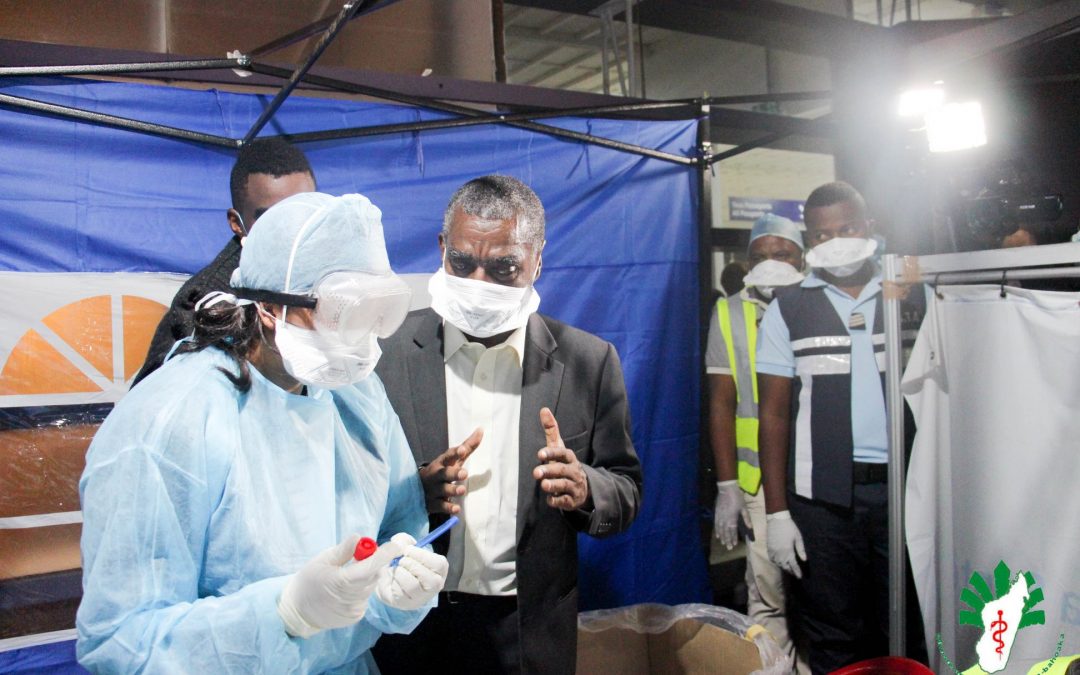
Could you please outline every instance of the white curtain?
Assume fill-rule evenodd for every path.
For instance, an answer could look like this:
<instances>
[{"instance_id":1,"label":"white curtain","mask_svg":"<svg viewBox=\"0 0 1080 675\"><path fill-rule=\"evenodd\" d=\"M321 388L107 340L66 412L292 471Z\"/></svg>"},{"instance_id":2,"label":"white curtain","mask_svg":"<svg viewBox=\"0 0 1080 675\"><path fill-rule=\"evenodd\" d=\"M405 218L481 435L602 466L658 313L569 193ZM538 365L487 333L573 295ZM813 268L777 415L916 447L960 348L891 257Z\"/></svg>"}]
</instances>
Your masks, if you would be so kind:
<instances>
[{"instance_id":1,"label":"white curtain","mask_svg":"<svg viewBox=\"0 0 1080 675\"><path fill-rule=\"evenodd\" d=\"M1032 610L1044 610L1046 623L1025 628L1017 634L1006 672L1024 673L1036 663L1053 657L1062 634L1061 656L1080 653L1080 294L1008 288L1004 299L996 286L944 286L929 301L928 312L904 376L904 391L918 424L908 476L906 499L906 534L934 672L952 672L938 651L936 636L940 633L945 654L961 672L977 663L974 645L983 632L977 627L959 624L960 596L973 572L979 572L993 586L994 568L1003 560L1015 574L1030 570L1046 598Z\"/></svg>"}]
</instances>

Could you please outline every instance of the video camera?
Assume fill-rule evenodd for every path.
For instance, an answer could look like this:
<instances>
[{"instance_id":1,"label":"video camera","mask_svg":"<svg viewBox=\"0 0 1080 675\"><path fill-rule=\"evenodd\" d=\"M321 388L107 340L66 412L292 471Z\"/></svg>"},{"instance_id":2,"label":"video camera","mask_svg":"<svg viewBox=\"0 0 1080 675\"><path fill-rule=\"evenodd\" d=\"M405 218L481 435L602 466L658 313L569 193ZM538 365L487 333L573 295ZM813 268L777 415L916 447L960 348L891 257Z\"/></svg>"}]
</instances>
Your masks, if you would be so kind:
<instances>
[{"instance_id":1,"label":"video camera","mask_svg":"<svg viewBox=\"0 0 1080 675\"><path fill-rule=\"evenodd\" d=\"M999 196L981 196L967 203L968 227L999 237L1005 236L1017 230L1021 225L1053 222L1059 218L1063 210L1063 200L1061 194L1043 195Z\"/></svg>"},{"instance_id":2,"label":"video camera","mask_svg":"<svg viewBox=\"0 0 1080 675\"><path fill-rule=\"evenodd\" d=\"M1047 223L1057 220L1063 212L1063 200L1061 194L1046 194L1037 192L1029 188L1018 166L1008 162L998 167L997 176L984 187L975 198L968 200L964 206L968 228L977 236L1005 237L1024 225Z\"/></svg>"}]
</instances>

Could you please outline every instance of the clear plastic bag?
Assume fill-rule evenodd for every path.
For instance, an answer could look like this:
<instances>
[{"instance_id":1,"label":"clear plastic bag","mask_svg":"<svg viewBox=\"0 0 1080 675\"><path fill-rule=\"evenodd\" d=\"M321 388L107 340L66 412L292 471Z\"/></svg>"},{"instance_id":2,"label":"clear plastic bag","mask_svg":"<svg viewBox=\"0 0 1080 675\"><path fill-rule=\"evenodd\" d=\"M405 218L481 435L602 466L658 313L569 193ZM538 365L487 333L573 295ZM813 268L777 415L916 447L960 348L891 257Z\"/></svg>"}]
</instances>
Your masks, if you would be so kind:
<instances>
[{"instance_id":1,"label":"clear plastic bag","mask_svg":"<svg viewBox=\"0 0 1080 675\"><path fill-rule=\"evenodd\" d=\"M578 631L598 632L615 628L631 630L638 633L659 634L669 630L678 620L693 619L753 641L757 647L763 668L755 671L750 675L787 675L794 671L794 664L780 649L766 630L752 623L749 617L727 608L704 604L686 604L673 606L660 604L640 604L626 607L580 613L578 619Z\"/></svg>"}]
</instances>

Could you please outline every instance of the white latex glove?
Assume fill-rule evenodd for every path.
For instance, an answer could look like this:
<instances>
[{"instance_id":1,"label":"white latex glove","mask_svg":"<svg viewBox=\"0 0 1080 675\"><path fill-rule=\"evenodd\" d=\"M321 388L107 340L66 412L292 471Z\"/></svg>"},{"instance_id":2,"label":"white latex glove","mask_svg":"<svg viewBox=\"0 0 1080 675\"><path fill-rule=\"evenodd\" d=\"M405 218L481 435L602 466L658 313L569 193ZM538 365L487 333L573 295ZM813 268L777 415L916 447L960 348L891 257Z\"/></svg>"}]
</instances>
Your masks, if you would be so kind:
<instances>
[{"instance_id":1,"label":"white latex glove","mask_svg":"<svg viewBox=\"0 0 1080 675\"><path fill-rule=\"evenodd\" d=\"M277 608L288 633L295 637L308 638L322 630L347 626L359 621L366 610L368 601L378 582L381 570L395 557L402 554L405 546L392 541L380 546L372 556L361 562L350 562L360 535L352 535L337 545L324 550L291 576L282 592Z\"/></svg>"},{"instance_id":2,"label":"white latex glove","mask_svg":"<svg viewBox=\"0 0 1080 675\"><path fill-rule=\"evenodd\" d=\"M767 515L767 549L769 557L777 566L798 578L803 577L798 560L807 561L802 535L791 517L790 512L786 510Z\"/></svg>"},{"instance_id":3,"label":"white latex glove","mask_svg":"<svg viewBox=\"0 0 1080 675\"><path fill-rule=\"evenodd\" d=\"M743 493L736 480L716 482L718 491L714 511L714 535L727 550L732 550L738 542L738 518L742 518L747 528L751 528L749 514L745 504Z\"/></svg>"},{"instance_id":4,"label":"white latex glove","mask_svg":"<svg viewBox=\"0 0 1080 675\"><path fill-rule=\"evenodd\" d=\"M382 568L375 592L377 598L386 605L403 610L415 610L427 604L444 586L448 570L448 562L445 557L428 550L414 546L416 540L406 533L398 533L392 537L391 541L402 547L404 552L397 566Z\"/></svg>"}]
</instances>

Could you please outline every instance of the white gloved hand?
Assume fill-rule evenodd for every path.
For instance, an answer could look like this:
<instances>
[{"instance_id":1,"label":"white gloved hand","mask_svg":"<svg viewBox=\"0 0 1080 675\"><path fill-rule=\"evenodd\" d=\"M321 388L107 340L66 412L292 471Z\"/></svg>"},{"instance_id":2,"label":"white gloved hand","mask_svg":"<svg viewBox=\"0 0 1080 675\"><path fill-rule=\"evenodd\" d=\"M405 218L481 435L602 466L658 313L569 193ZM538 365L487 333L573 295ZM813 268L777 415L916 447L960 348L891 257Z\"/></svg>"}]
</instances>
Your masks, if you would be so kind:
<instances>
[{"instance_id":1,"label":"white gloved hand","mask_svg":"<svg viewBox=\"0 0 1080 675\"><path fill-rule=\"evenodd\" d=\"M352 535L337 545L326 549L293 574L282 591L277 608L288 634L297 637L308 638L322 630L347 626L359 621L366 610L368 601L378 582L381 570L395 557L402 554L405 547L392 541L380 546L372 556L363 561L350 564L359 535Z\"/></svg>"},{"instance_id":2,"label":"white gloved hand","mask_svg":"<svg viewBox=\"0 0 1080 675\"><path fill-rule=\"evenodd\" d=\"M801 579L802 575L799 560L806 561L806 554L802 536L798 528L792 519L789 511L785 511L767 514L767 549L769 557L780 568Z\"/></svg>"},{"instance_id":3,"label":"white gloved hand","mask_svg":"<svg viewBox=\"0 0 1080 675\"><path fill-rule=\"evenodd\" d=\"M749 514L745 504L743 493L736 480L716 482L718 491L714 511L714 535L728 551L733 549L738 542L738 518L742 518L747 528L751 529Z\"/></svg>"},{"instance_id":4,"label":"white gloved hand","mask_svg":"<svg viewBox=\"0 0 1080 675\"><path fill-rule=\"evenodd\" d=\"M375 592L377 598L386 605L403 610L415 610L427 604L444 586L448 570L448 562L445 557L423 548L416 547L414 538L404 532L393 536L391 541L402 547L404 552L397 566L382 568Z\"/></svg>"}]
</instances>

